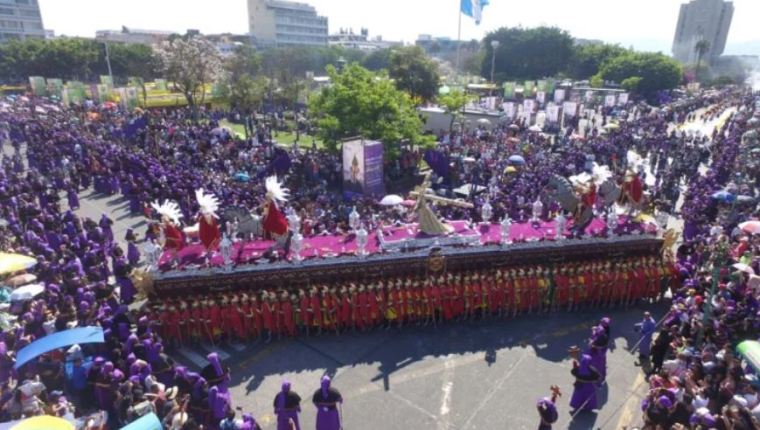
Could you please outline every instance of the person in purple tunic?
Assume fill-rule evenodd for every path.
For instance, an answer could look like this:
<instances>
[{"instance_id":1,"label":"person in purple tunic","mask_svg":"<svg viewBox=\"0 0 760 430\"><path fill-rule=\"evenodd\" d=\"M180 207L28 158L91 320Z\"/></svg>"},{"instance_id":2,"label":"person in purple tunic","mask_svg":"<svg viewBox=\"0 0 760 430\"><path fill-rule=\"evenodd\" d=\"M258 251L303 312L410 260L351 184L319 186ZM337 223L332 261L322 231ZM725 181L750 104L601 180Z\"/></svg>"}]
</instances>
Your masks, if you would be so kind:
<instances>
[{"instance_id":1,"label":"person in purple tunic","mask_svg":"<svg viewBox=\"0 0 760 430\"><path fill-rule=\"evenodd\" d=\"M277 417L277 430L291 430L291 421L295 426L295 430L300 430L300 426L298 418L301 409L300 404L301 398L297 393L291 390L291 385L288 381L284 381L281 390L275 397L273 402L274 412Z\"/></svg>"},{"instance_id":2,"label":"person in purple tunic","mask_svg":"<svg viewBox=\"0 0 760 430\"><path fill-rule=\"evenodd\" d=\"M125 239L127 242L127 259L130 265L136 267L138 264L141 256L138 248L136 244L136 237L132 229L128 229L125 235Z\"/></svg>"},{"instance_id":3,"label":"person in purple tunic","mask_svg":"<svg viewBox=\"0 0 760 430\"><path fill-rule=\"evenodd\" d=\"M67 198L68 204L70 209L73 210L79 209L80 205L78 196L76 191L74 187L72 186L71 186L67 188Z\"/></svg>"},{"instance_id":4,"label":"person in purple tunic","mask_svg":"<svg viewBox=\"0 0 760 430\"><path fill-rule=\"evenodd\" d=\"M545 397L539 400L536 405L541 421L537 430L551 430L553 425L558 419L558 411L556 405L556 398L562 395L558 387L552 384L551 388L552 394L551 398Z\"/></svg>"},{"instance_id":5,"label":"person in purple tunic","mask_svg":"<svg viewBox=\"0 0 760 430\"><path fill-rule=\"evenodd\" d=\"M336 389L331 386L331 378L326 375L321 378L321 387L313 393L312 401L317 409L316 426L316 430L341 430L341 414L339 408L343 401L341 393Z\"/></svg>"},{"instance_id":6,"label":"person in purple tunic","mask_svg":"<svg viewBox=\"0 0 760 430\"><path fill-rule=\"evenodd\" d=\"M596 384L599 379L599 373L591 364L592 358L587 354L581 354L579 347L575 346L569 349L570 354L574 361L571 373L575 379L573 393L571 397L570 405L573 410L591 411L597 408Z\"/></svg>"}]
</instances>

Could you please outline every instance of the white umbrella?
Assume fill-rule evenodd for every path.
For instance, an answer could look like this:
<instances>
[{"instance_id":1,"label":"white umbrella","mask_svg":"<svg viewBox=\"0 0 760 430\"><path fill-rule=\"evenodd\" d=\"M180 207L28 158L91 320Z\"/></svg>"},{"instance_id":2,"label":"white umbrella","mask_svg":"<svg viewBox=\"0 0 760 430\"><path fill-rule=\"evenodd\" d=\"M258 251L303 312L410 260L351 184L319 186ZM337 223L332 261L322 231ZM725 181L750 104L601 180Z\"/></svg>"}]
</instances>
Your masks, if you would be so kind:
<instances>
[{"instance_id":1,"label":"white umbrella","mask_svg":"<svg viewBox=\"0 0 760 430\"><path fill-rule=\"evenodd\" d=\"M751 275L755 275L754 269L748 265L743 263L736 263L732 265L732 267L742 272L747 273Z\"/></svg>"},{"instance_id":2,"label":"white umbrella","mask_svg":"<svg viewBox=\"0 0 760 430\"><path fill-rule=\"evenodd\" d=\"M46 288L41 284L29 284L16 289L10 293L10 297L11 301L25 301L29 300L42 293Z\"/></svg>"},{"instance_id":3,"label":"white umbrella","mask_svg":"<svg viewBox=\"0 0 760 430\"><path fill-rule=\"evenodd\" d=\"M390 195L386 195L379 203L380 205L385 206L393 206L401 204L404 200L401 196L392 194Z\"/></svg>"},{"instance_id":4,"label":"white umbrella","mask_svg":"<svg viewBox=\"0 0 760 430\"><path fill-rule=\"evenodd\" d=\"M33 274L28 273L24 274L18 275L11 278L6 281L7 284L13 287L18 287L36 281L37 277Z\"/></svg>"},{"instance_id":5,"label":"white umbrella","mask_svg":"<svg viewBox=\"0 0 760 430\"><path fill-rule=\"evenodd\" d=\"M532 132L541 132L542 130L542 128L537 125L530 126L528 130Z\"/></svg>"},{"instance_id":6,"label":"white umbrella","mask_svg":"<svg viewBox=\"0 0 760 430\"><path fill-rule=\"evenodd\" d=\"M488 119L484 118L480 118L482 119L477 120L477 123L483 125L491 125L491 123Z\"/></svg>"},{"instance_id":7,"label":"white umbrella","mask_svg":"<svg viewBox=\"0 0 760 430\"><path fill-rule=\"evenodd\" d=\"M743 231L754 234L760 234L760 221L754 220L750 220L752 221L747 221L739 224L738 227Z\"/></svg>"}]
</instances>

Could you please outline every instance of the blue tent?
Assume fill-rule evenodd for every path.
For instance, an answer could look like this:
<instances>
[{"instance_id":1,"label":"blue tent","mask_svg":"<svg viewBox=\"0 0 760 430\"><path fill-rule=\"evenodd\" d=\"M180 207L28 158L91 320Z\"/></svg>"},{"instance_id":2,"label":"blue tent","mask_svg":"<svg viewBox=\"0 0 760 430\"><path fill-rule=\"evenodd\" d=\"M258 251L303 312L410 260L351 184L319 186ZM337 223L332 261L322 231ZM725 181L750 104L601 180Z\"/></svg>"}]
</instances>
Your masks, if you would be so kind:
<instances>
[{"instance_id":1,"label":"blue tent","mask_svg":"<svg viewBox=\"0 0 760 430\"><path fill-rule=\"evenodd\" d=\"M103 328L95 326L76 328L52 334L41 338L30 344L18 351L14 368L18 368L37 357L50 351L76 344L97 343L103 343L104 339Z\"/></svg>"},{"instance_id":2,"label":"blue tent","mask_svg":"<svg viewBox=\"0 0 760 430\"><path fill-rule=\"evenodd\" d=\"M152 412L140 418L121 428L121 430L162 430L163 427L158 417Z\"/></svg>"}]
</instances>

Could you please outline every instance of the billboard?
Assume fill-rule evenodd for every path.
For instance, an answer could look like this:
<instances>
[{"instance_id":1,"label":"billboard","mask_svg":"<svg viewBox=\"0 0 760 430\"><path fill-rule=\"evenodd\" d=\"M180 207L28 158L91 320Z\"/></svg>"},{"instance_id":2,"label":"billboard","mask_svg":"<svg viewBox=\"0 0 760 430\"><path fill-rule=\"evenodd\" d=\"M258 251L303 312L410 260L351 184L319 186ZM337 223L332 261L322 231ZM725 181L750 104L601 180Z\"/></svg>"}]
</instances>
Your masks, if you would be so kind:
<instances>
[{"instance_id":1,"label":"billboard","mask_svg":"<svg viewBox=\"0 0 760 430\"><path fill-rule=\"evenodd\" d=\"M383 147L380 141L368 141L361 139L345 141L342 146L343 170L343 187L344 195L348 197L355 195L367 195L378 196L384 193L383 175Z\"/></svg>"},{"instance_id":2,"label":"billboard","mask_svg":"<svg viewBox=\"0 0 760 430\"><path fill-rule=\"evenodd\" d=\"M514 82L506 82L503 84L504 96L505 99L509 99L514 98L516 87L516 83Z\"/></svg>"},{"instance_id":3,"label":"billboard","mask_svg":"<svg viewBox=\"0 0 760 430\"><path fill-rule=\"evenodd\" d=\"M43 96L47 95L47 87L46 83L45 78L38 76L29 76L29 80L32 92L36 96Z\"/></svg>"},{"instance_id":4,"label":"billboard","mask_svg":"<svg viewBox=\"0 0 760 430\"><path fill-rule=\"evenodd\" d=\"M554 102L558 104L563 102L565 99L565 90L563 89L556 89L554 93Z\"/></svg>"}]
</instances>

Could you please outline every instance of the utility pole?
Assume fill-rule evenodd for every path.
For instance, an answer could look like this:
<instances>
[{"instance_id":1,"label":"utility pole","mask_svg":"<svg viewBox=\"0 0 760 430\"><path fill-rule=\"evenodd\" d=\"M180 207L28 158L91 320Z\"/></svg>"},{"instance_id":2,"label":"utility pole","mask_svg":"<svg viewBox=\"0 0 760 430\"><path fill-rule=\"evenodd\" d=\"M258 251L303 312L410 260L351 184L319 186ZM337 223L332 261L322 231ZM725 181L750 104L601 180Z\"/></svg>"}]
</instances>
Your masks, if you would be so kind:
<instances>
[{"instance_id":1,"label":"utility pole","mask_svg":"<svg viewBox=\"0 0 760 430\"><path fill-rule=\"evenodd\" d=\"M107 41L104 41L105 49L105 57L107 65L109 77L110 77L111 82L112 86L114 82L113 79L112 69L111 67L109 51L109 46Z\"/></svg>"},{"instance_id":2,"label":"utility pole","mask_svg":"<svg viewBox=\"0 0 760 430\"><path fill-rule=\"evenodd\" d=\"M498 46L499 48L500 42L497 40L491 40L490 44L492 48L492 56L491 67L490 80L492 85L495 86L495 82L494 78L495 72L495 65L496 53ZM493 96L493 88L490 92L490 95Z\"/></svg>"}]
</instances>

